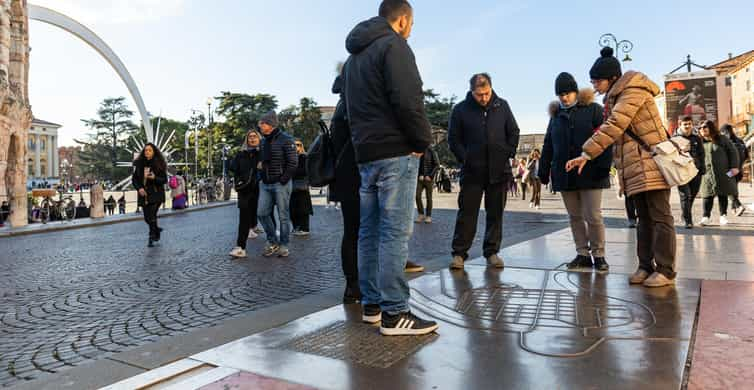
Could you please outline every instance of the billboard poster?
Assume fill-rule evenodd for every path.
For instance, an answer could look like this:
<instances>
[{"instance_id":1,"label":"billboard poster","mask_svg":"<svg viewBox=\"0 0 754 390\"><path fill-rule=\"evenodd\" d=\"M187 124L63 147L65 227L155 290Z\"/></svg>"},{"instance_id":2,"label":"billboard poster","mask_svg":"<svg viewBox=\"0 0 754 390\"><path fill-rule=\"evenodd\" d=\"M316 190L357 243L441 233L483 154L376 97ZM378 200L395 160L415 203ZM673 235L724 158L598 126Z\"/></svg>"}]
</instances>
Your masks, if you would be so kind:
<instances>
[{"instance_id":1,"label":"billboard poster","mask_svg":"<svg viewBox=\"0 0 754 390\"><path fill-rule=\"evenodd\" d=\"M711 120L718 125L717 88L717 79L713 72L699 72L666 76L665 87L665 106L669 133L674 134L679 125L680 119L689 115L693 120L695 128L704 120Z\"/></svg>"}]
</instances>

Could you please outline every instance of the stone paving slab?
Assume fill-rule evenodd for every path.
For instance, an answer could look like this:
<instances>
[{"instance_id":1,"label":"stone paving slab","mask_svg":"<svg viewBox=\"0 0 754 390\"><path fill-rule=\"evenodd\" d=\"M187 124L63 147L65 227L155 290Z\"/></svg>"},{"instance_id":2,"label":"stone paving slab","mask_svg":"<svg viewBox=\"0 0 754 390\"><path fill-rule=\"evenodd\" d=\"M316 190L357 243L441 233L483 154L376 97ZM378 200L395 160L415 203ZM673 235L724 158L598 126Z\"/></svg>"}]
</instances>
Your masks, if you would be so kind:
<instances>
[{"instance_id":1,"label":"stone paving slab","mask_svg":"<svg viewBox=\"0 0 754 390\"><path fill-rule=\"evenodd\" d=\"M688 390L740 389L751 388L754 378L754 358L752 354L754 347L754 282L741 282L703 281L699 315L699 320L694 347L694 352Z\"/></svg>"},{"instance_id":2,"label":"stone paving slab","mask_svg":"<svg viewBox=\"0 0 754 390\"><path fill-rule=\"evenodd\" d=\"M325 389L441 389L544 388L679 389L681 385L698 301L700 282L693 280L680 280L677 287L652 290L628 286L622 276L510 268L501 271L488 269L477 260L463 271L438 271L412 281L412 310L440 321L438 335L386 339L379 335L377 328L360 322L360 307L356 305L335 307L300 319L287 325L245 338L218 348L192 356L194 360ZM355 328L375 339L367 343L348 336Z\"/></svg>"}]
</instances>

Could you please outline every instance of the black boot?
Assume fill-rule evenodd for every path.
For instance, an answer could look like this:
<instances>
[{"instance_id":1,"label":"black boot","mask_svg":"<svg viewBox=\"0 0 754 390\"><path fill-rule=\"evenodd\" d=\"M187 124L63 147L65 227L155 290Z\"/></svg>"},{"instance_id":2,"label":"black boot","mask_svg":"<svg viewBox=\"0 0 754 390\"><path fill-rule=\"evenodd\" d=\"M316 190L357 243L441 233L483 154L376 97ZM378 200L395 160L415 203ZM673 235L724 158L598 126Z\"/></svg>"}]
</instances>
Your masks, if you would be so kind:
<instances>
[{"instance_id":1,"label":"black boot","mask_svg":"<svg viewBox=\"0 0 754 390\"><path fill-rule=\"evenodd\" d=\"M569 263L567 264L567 268L569 269L586 268L591 268L592 266L592 260L590 256L587 256L577 255L577 257Z\"/></svg>"},{"instance_id":2,"label":"black boot","mask_svg":"<svg viewBox=\"0 0 754 390\"><path fill-rule=\"evenodd\" d=\"M361 295L360 290L358 286L358 281L355 285L350 283L346 286L343 297L343 304L357 304L361 302Z\"/></svg>"},{"instance_id":3,"label":"black boot","mask_svg":"<svg viewBox=\"0 0 754 390\"><path fill-rule=\"evenodd\" d=\"M606 261L604 257L595 257L594 260L594 268L599 271L608 271L609 269L609 265Z\"/></svg>"},{"instance_id":4,"label":"black boot","mask_svg":"<svg viewBox=\"0 0 754 390\"><path fill-rule=\"evenodd\" d=\"M154 242L152 238L150 237L148 241L148 247L150 248L154 247Z\"/></svg>"},{"instance_id":5,"label":"black boot","mask_svg":"<svg viewBox=\"0 0 754 390\"><path fill-rule=\"evenodd\" d=\"M163 230L163 229L158 227L156 230L156 232L155 236L154 241L159 242L161 238L161 234Z\"/></svg>"}]
</instances>

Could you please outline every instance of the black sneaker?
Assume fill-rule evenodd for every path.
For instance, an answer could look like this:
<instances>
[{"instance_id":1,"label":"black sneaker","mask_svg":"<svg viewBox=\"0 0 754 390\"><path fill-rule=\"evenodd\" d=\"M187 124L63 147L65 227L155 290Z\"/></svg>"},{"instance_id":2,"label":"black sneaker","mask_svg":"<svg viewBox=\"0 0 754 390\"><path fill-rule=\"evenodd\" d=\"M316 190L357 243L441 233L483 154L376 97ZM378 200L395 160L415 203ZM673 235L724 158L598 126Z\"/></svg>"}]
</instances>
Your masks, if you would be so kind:
<instances>
[{"instance_id":1,"label":"black sneaker","mask_svg":"<svg viewBox=\"0 0 754 390\"><path fill-rule=\"evenodd\" d=\"M380 322L382 318L382 314L380 306L377 304L368 304L363 306L363 310L362 321L366 323L373 324Z\"/></svg>"},{"instance_id":2,"label":"black sneaker","mask_svg":"<svg viewBox=\"0 0 754 390\"><path fill-rule=\"evenodd\" d=\"M380 334L387 336L418 335L422 335L430 333L436 330L439 326L436 322L423 320L410 312L406 312L395 315L390 315L386 313L382 318L380 330Z\"/></svg>"},{"instance_id":3,"label":"black sneaker","mask_svg":"<svg viewBox=\"0 0 754 390\"><path fill-rule=\"evenodd\" d=\"M608 271L609 269L609 265L606 261L604 257L595 257L594 260L594 268L599 271Z\"/></svg>"},{"instance_id":4,"label":"black sneaker","mask_svg":"<svg viewBox=\"0 0 754 390\"><path fill-rule=\"evenodd\" d=\"M592 260L590 256L587 256L577 255L577 257L569 263L567 264L567 268L569 269L586 268L591 268L592 266Z\"/></svg>"}]
</instances>

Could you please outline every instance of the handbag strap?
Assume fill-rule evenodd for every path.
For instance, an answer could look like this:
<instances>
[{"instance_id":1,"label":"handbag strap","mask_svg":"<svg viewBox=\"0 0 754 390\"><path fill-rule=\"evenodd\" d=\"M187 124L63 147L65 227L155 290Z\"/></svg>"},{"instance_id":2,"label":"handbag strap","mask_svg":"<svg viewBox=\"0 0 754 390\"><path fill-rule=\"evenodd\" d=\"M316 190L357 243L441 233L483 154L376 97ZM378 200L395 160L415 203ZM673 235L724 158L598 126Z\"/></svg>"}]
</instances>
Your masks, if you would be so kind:
<instances>
[{"instance_id":1,"label":"handbag strap","mask_svg":"<svg viewBox=\"0 0 754 390\"><path fill-rule=\"evenodd\" d=\"M640 145L646 151L650 153L654 153L653 152L651 148L648 144L637 135L633 132L633 128L634 127L630 126L626 129L625 133Z\"/></svg>"}]
</instances>

